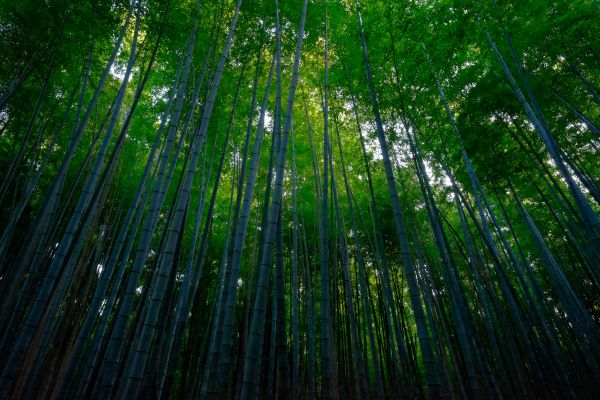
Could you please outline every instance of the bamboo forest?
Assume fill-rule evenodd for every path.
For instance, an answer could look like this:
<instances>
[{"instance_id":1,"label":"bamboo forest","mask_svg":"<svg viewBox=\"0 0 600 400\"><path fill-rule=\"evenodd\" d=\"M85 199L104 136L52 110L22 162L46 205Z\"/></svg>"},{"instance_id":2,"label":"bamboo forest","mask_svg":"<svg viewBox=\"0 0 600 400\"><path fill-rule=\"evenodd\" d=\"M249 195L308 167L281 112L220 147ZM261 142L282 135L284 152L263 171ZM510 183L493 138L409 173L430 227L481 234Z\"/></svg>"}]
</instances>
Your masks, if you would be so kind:
<instances>
[{"instance_id":1,"label":"bamboo forest","mask_svg":"<svg viewBox=\"0 0 600 400\"><path fill-rule=\"evenodd\" d=\"M298 400L471 399L599 399L600 385L600 2L589 0L0 0L0 399L269 399Z\"/></svg>"}]
</instances>

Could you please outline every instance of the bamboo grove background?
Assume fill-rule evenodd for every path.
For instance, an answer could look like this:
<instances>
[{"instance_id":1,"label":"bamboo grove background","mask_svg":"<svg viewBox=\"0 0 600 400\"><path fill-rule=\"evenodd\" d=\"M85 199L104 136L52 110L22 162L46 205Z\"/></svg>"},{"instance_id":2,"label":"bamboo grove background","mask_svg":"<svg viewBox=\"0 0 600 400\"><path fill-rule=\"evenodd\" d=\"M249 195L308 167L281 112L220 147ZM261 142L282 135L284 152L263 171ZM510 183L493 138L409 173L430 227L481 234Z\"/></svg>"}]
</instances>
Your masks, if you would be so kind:
<instances>
[{"instance_id":1,"label":"bamboo grove background","mask_svg":"<svg viewBox=\"0 0 600 400\"><path fill-rule=\"evenodd\" d=\"M167 0L1 1L0 15L0 398L398 399L593 399L600 389L600 188L600 84L599 9L595 1L335 0Z\"/></svg>"}]
</instances>

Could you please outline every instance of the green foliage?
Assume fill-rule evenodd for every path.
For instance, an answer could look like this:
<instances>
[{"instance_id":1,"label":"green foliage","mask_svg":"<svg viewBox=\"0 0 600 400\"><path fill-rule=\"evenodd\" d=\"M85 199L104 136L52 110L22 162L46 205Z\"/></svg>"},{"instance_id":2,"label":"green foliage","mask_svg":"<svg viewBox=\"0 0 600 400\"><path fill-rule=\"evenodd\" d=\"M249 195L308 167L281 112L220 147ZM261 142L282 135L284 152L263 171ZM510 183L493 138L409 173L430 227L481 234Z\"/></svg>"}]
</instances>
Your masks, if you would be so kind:
<instances>
[{"instance_id":1,"label":"green foliage","mask_svg":"<svg viewBox=\"0 0 600 400\"><path fill-rule=\"evenodd\" d=\"M600 225L588 227L578 199L516 94L519 89L551 136L592 213L599 214L600 47L597 6L586 0L525 1L493 0L363 1L309 1L298 85L291 116L295 147L297 208L292 207L291 151L289 147L282 196L286 318L291 321L293 289L299 294L302 377L309 386L321 364L309 365L308 329L315 330L320 309L318 266L319 230L328 223L333 327L339 365L339 393L354 398L358 364L365 364L372 398L377 368L367 337L373 328L384 373L384 395L426 396L423 353L408 290L365 68L368 61L387 140L418 283L418 301L423 303L441 391L454 397L503 396L571 397L593 393L581 383L598 377L600 301L598 279ZM0 236L0 267L2 352L14 354L36 298L26 299L21 293L43 293L58 245L69 234L74 242L52 288L34 337L48 351L28 350L17 379L6 390L15 397L39 394L54 398L63 385L73 384L66 398L78 392L75 384L60 381L68 369L75 379L98 379L86 388L98 387L106 366L99 357L92 375L87 377L71 352L99 284L96 267L107 264L123 225L130 255L116 264L127 278L143 233L124 223L131 203L144 219L150 215L159 156L152 160L145 201L136 202L136 194L158 133L158 155L165 147L177 97L168 111L169 98L182 84L181 72L192 35L195 39L174 146L181 137L181 151L164 156L173 173L151 234L152 257L145 260L127 334L137 339L168 235L179 235L161 317L140 395L158 390L159 366L173 368L160 396L216 396L206 360L224 283L221 272L231 258L230 198L235 202L238 181L246 181L251 156L247 156L245 177L240 172L253 90L257 97L248 146L252 150L269 69L275 53L275 1L248 0L243 4L207 131L181 229L170 226L206 103L235 8L235 1L141 1L137 51L122 108L113 110L134 41L134 12L97 102L89 108L130 7L131 1L0 0ZM240 378L264 235L261 224L271 146L274 136L276 77L272 77L257 178L243 251L239 292L236 297L234 350L239 352L226 375L230 384ZM329 221L321 221L317 174L323 174L324 30L329 38L329 131L336 189L348 254L358 326L352 327L346 312L337 221L330 192ZM280 1L282 102L285 111L303 0ZM92 196L73 234L69 229L113 112L118 122ZM187 283L186 262L190 256L198 273L186 317L177 326L178 299ZM212 216L208 206L231 113L235 112ZM127 281L113 279L102 300L116 294L106 325L112 326ZM292 240L294 229L300 229L298 287L292 288ZM479 363L476 378L468 372L469 352L462 343L461 328L470 331L468 341ZM364 252L369 300L359 295L359 251ZM487 39L488 33L518 82L514 88ZM80 127L82 133L64 177L58 175ZM363 360L356 360L349 343L354 328L359 334ZM262 375L283 379L267 366L271 337L266 337ZM337 142L339 134L351 198L347 199ZM357 13L360 9L369 59L363 57ZM167 340L172 325L182 337L172 352ZM468 156L482 190L474 190L464 154ZM401 327L394 329L391 302L398 304ZM476 203L484 193L491 204L481 215ZM86 353L101 337L90 333L84 339ZM132 117L121 148L117 141L131 111ZM401 365L401 341L407 345L408 366ZM374 309L374 322L366 322L365 303ZM491 244L485 234L486 220L494 215L499 222L489 222ZM153 62L135 108L135 94ZM358 227L356 247L350 225L354 218ZM198 103L192 103L195 88L202 83ZM207 247L198 249L203 232L208 236ZM439 94L438 83L446 96L450 114ZM259 395L270 394L265 377ZM241 76L239 100L234 107L234 95ZM544 379L558 382L544 392ZM217 393L235 396L235 386ZM393 293L386 294L384 280L388 278ZM365 139L366 161L363 154L359 130ZM416 151L409 146L409 133L415 139ZM66 338L52 342L62 328ZM94 321L105 311L92 310ZM268 294L276 297L273 279ZM292 332L284 338L291 349ZM86 111L90 122L80 125ZM365 160L373 177L369 183ZM259 69L256 89L252 78ZM159 131L164 112L165 128Z\"/></svg>"}]
</instances>

